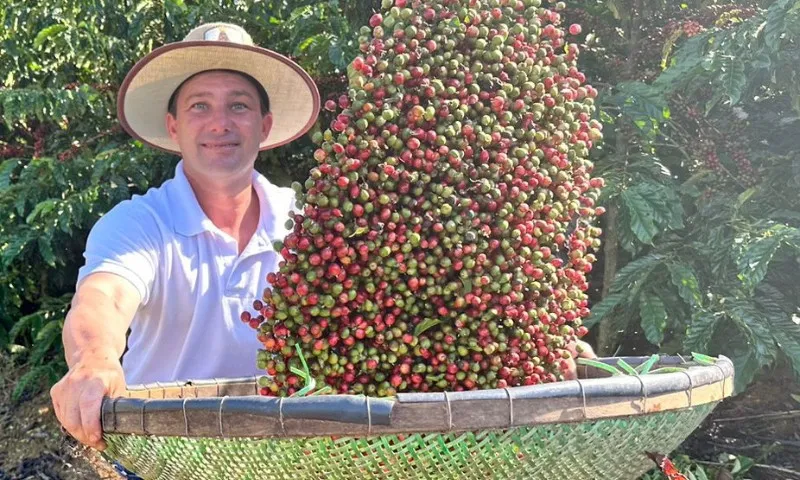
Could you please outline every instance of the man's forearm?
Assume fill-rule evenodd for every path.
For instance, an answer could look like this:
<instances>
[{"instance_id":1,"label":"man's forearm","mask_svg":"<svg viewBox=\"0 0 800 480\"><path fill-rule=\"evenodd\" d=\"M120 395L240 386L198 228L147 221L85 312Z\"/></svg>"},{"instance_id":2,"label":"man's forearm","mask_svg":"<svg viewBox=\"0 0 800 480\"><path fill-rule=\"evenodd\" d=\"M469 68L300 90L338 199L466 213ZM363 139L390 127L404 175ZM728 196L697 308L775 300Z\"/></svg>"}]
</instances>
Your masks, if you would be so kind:
<instances>
[{"instance_id":1,"label":"man's forearm","mask_svg":"<svg viewBox=\"0 0 800 480\"><path fill-rule=\"evenodd\" d=\"M109 292L91 285L84 285L76 295L65 322L62 336L67 364L71 369L77 362L94 361L102 362L119 361L125 349L127 328L130 322L127 315Z\"/></svg>"}]
</instances>

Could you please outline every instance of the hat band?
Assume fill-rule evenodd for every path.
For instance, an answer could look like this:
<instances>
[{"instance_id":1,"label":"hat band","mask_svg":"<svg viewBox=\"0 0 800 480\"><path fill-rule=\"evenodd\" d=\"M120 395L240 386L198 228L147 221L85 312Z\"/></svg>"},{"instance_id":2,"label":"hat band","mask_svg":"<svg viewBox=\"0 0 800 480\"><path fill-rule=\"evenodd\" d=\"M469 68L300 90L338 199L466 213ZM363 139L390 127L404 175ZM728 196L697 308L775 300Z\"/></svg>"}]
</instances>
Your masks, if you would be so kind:
<instances>
[{"instance_id":1,"label":"hat band","mask_svg":"<svg viewBox=\"0 0 800 480\"><path fill-rule=\"evenodd\" d=\"M242 32L238 30L222 27L218 27L207 30L204 34L204 40L211 41L228 41L241 44L246 44Z\"/></svg>"}]
</instances>

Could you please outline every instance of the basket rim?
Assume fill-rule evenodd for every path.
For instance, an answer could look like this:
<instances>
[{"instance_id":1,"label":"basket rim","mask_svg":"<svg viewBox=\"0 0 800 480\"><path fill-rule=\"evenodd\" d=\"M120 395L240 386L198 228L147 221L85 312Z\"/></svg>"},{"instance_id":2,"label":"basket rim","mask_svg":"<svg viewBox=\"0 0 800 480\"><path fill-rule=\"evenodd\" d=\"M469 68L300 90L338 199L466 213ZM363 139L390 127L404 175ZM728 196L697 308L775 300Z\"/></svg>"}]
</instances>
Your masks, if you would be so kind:
<instances>
[{"instance_id":1,"label":"basket rim","mask_svg":"<svg viewBox=\"0 0 800 480\"><path fill-rule=\"evenodd\" d=\"M326 435L344 436L434 432L458 432L560 423L583 422L616 417L635 417L722 401L733 394L734 365L729 358L720 355L712 366L678 355L659 356L658 366L684 366L684 371L668 373L614 376L598 368L584 365L579 367L579 379L529 386L455 392L399 393L392 399L343 394L285 398L260 396L257 377L197 380L129 386L124 397L104 398L101 408L101 422L104 433L191 437L304 437ZM605 357L596 359L611 366L621 358L634 367L648 360L649 356L635 357Z\"/></svg>"}]
</instances>

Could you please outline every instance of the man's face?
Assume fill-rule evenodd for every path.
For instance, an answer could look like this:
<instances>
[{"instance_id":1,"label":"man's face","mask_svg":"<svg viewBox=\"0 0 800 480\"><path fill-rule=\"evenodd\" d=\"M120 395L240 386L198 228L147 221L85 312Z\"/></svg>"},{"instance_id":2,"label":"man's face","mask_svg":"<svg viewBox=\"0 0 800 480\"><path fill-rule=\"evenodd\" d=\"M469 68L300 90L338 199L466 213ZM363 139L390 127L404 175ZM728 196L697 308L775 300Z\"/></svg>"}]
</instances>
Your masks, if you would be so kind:
<instances>
[{"instance_id":1,"label":"man's face","mask_svg":"<svg viewBox=\"0 0 800 480\"><path fill-rule=\"evenodd\" d=\"M171 137L179 146L187 168L201 175L222 175L239 173L251 170L259 149L259 144L266 139L272 125L271 113L262 117L257 89L243 77L229 72L206 72L197 75L183 85L176 99L176 116L167 113L167 129Z\"/></svg>"}]
</instances>

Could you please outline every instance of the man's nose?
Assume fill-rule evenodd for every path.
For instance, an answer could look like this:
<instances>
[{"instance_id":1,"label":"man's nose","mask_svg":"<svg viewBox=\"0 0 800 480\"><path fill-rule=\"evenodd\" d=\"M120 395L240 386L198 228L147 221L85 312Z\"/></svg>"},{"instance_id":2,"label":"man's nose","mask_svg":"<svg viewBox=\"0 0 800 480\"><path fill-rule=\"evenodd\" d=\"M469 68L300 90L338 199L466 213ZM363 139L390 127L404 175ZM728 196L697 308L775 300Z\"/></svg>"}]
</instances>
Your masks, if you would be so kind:
<instances>
[{"instance_id":1,"label":"man's nose","mask_svg":"<svg viewBox=\"0 0 800 480\"><path fill-rule=\"evenodd\" d=\"M212 113L209 124L212 131L227 131L231 129L232 122L232 118L229 112L224 108L215 108Z\"/></svg>"}]
</instances>

